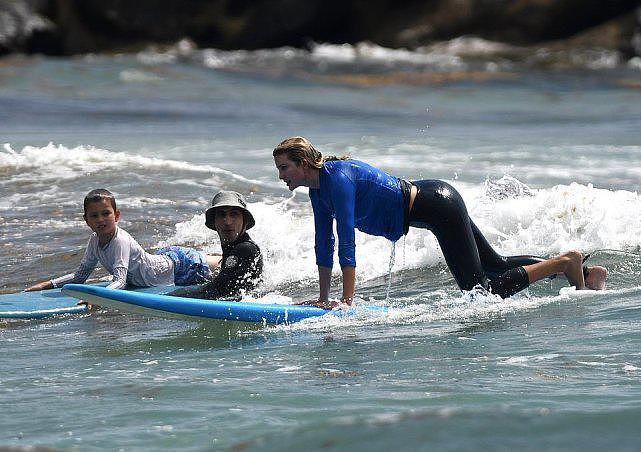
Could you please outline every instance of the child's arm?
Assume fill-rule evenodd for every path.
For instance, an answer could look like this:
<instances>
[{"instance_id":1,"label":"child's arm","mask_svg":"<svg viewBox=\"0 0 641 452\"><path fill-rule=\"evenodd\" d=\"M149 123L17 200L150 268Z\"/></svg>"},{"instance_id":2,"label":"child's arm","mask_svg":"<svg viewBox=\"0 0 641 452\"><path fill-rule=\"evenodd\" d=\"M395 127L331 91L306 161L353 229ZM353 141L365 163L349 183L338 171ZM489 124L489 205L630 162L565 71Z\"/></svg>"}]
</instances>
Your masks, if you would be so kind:
<instances>
[{"instance_id":1,"label":"child's arm","mask_svg":"<svg viewBox=\"0 0 641 452\"><path fill-rule=\"evenodd\" d=\"M31 286L23 290L26 292L35 291L46 290L54 288L53 284L52 284L51 280L46 280Z\"/></svg>"},{"instance_id":2,"label":"child's arm","mask_svg":"<svg viewBox=\"0 0 641 452\"><path fill-rule=\"evenodd\" d=\"M44 281L29 287L24 290L26 292L33 291L46 290L61 287L65 284L70 283L77 283L81 284L86 281L93 270L94 266L89 269L83 268L82 262L80 268L75 273L71 273L63 276Z\"/></svg>"},{"instance_id":3,"label":"child's arm","mask_svg":"<svg viewBox=\"0 0 641 452\"><path fill-rule=\"evenodd\" d=\"M92 237L89 241L83 257L78 268L75 273L71 273L60 277L38 283L25 289L26 292L31 291L35 291L51 289L61 287L65 284L70 283L84 283L93 271L97 263L97 259L92 241L95 237Z\"/></svg>"},{"instance_id":4,"label":"child's arm","mask_svg":"<svg viewBox=\"0 0 641 452\"><path fill-rule=\"evenodd\" d=\"M115 289L120 289L124 288L127 282L127 273L128 269L123 267L116 267L114 271L112 282L106 288Z\"/></svg>"}]
</instances>

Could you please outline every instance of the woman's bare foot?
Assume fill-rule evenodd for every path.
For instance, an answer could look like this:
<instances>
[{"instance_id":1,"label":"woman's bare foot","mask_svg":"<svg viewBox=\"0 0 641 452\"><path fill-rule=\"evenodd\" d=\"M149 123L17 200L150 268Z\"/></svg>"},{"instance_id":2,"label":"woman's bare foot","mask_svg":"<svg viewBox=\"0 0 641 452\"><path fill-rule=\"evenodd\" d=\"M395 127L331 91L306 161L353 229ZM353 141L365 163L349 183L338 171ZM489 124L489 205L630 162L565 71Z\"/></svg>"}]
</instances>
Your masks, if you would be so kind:
<instances>
[{"instance_id":1,"label":"woman's bare foot","mask_svg":"<svg viewBox=\"0 0 641 452\"><path fill-rule=\"evenodd\" d=\"M605 289L605 282L608 274L607 269L601 266L591 266L587 267L588 272L585 281L585 285L588 289L597 290L601 290Z\"/></svg>"},{"instance_id":2,"label":"woman's bare foot","mask_svg":"<svg viewBox=\"0 0 641 452\"><path fill-rule=\"evenodd\" d=\"M313 300L308 300L300 302L294 303L294 305L311 306L320 308L325 309L332 309L340 306L340 303L335 300L321 301L317 299L311 299Z\"/></svg>"}]
</instances>

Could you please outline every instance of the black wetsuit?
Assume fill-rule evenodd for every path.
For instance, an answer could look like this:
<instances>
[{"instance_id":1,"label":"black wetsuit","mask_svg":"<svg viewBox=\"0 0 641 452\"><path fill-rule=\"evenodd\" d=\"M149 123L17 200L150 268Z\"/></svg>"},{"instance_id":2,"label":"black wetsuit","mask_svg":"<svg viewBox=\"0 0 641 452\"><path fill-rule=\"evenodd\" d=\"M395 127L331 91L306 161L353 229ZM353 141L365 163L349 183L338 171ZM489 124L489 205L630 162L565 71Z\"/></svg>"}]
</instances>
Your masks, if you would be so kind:
<instances>
[{"instance_id":1,"label":"black wetsuit","mask_svg":"<svg viewBox=\"0 0 641 452\"><path fill-rule=\"evenodd\" d=\"M263 265L262 256L259 248L251 239L247 233L243 233L232 243L223 245L223 254L220 265L220 271L216 277L207 284L193 288L178 289L167 295L204 299L230 299L239 300L243 292L247 292L253 290L261 277Z\"/></svg>"},{"instance_id":2,"label":"black wetsuit","mask_svg":"<svg viewBox=\"0 0 641 452\"><path fill-rule=\"evenodd\" d=\"M406 204L406 227L410 226L429 229L437 239L446 261L459 287L463 290L469 290L479 285L504 298L522 290L529 286L529 279L523 266L543 261L543 259L535 256L502 256L496 253L469 216L465 205L460 195L451 185L439 180L423 180L411 182L419 189L411 211L407 216L410 185L403 181L402 187Z\"/></svg>"}]
</instances>

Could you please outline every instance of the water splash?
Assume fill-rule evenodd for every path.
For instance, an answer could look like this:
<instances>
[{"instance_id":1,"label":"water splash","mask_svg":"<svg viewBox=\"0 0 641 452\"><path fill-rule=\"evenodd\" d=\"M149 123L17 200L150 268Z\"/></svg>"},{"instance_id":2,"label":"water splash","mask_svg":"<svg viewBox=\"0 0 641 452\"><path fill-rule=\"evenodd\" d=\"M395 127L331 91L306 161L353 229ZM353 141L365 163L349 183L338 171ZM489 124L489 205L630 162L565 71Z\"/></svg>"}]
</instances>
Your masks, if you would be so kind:
<instances>
[{"instance_id":1,"label":"water splash","mask_svg":"<svg viewBox=\"0 0 641 452\"><path fill-rule=\"evenodd\" d=\"M9 177L3 178L0 185L12 185L30 181L37 182L45 182L75 179L98 171L112 171L137 169L142 173L159 170L176 171L201 175L214 175L246 184L269 188L281 187L275 183L251 179L224 169L209 165L198 165L182 161L141 156L124 152L116 152L85 145L69 148L63 145L57 145L50 143L44 147L26 146L20 151L14 151L9 143L5 143L3 147L4 151L0 151L0 171L8 173Z\"/></svg>"},{"instance_id":2,"label":"water splash","mask_svg":"<svg viewBox=\"0 0 641 452\"><path fill-rule=\"evenodd\" d=\"M391 245L391 250L388 270L386 294L385 299L386 303L389 299L389 295L391 287L392 279L392 270L394 266L395 261L396 243L397 242L392 242Z\"/></svg>"}]
</instances>

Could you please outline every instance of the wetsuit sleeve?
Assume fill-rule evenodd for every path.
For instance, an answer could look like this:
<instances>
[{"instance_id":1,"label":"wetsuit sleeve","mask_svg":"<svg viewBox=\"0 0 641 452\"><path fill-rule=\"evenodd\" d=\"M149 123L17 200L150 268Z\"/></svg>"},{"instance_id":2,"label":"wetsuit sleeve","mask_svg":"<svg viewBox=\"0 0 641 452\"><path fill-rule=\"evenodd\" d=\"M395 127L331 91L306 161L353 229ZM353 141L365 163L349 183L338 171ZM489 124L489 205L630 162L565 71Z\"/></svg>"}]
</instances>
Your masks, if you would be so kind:
<instances>
[{"instance_id":1,"label":"wetsuit sleeve","mask_svg":"<svg viewBox=\"0 0 641 452\"><path fill-rule=\"evenodd\" d=\"M356 267L355 250L355 218L356 188L353 181L341 172L338 172L333 180L330 188L335 212L339 244L338 249L339 260L341 267L347 266Z\"/></svg>"},{"instance_id":2,"label":"wetsuit sleeve","mask_svg":"<svg viewBox=\"0 0 641 452\"><path fill-rule=\"evenodd\" d=\"M71 283L81 284L85 282L93 271L98 261L97 255L95 254L94 249L96 245L93 243L94 237L91 237L88 243L83 257L76 272L52 279L51 282L54 288L62 287L64 284Z\"/></svg>"},{"instance_id":3,"label":"wetsuit sleeve","mask_svg":"<svg viewBox=\"0 0 641 452\"><path fill-rule=\"evenodd\" d=\"M219 274L210 282L200 287L180 289L172 292L168 295L191 298L212 299L220 299L227 298L240 299L242 291L249 291L254 288L259 278L262 271L262 259L260 250L255 244L246 242L238 244L222 261Z\"/></svg>"},{"instance_id":4,"label":"wetsuit sleeve","mask_svg":"<svg viewBox=\"0 0 641 452\"><path fill-rule=\"evenodd\" d=\"M310 197L314 214L315 234L315 245L316 265L331 268L333 264L334 245L335 241L332 226L333 222L333 218L331 213L327 207L320 199L317 191L313 193L310 190Z\"/></svg>"}]
</instances>

